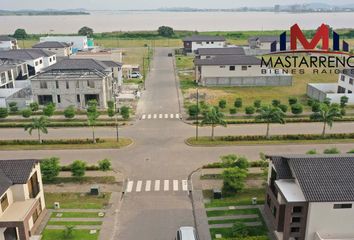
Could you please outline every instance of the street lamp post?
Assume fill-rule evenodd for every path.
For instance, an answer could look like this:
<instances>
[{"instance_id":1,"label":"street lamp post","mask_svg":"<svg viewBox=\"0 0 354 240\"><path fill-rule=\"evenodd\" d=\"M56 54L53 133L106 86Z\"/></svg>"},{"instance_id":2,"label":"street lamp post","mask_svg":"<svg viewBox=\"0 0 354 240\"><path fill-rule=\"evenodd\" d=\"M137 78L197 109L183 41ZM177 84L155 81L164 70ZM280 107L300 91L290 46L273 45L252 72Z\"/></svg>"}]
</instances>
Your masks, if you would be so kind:
<instances>
[{"instance_id":1,"label":"street lamp post","mask_svg":"<svg viewBox=\"0 0 354 240\"><path fill-rule=\"evenodd\" d=\"M197 87L196 91L197 89L197 97L196 95L197 101L197 105L196 120L196 141L198 141L199 131L198 133L199 128L198 130L199 122L199 90Z\"/></svg>"}]
</instances>

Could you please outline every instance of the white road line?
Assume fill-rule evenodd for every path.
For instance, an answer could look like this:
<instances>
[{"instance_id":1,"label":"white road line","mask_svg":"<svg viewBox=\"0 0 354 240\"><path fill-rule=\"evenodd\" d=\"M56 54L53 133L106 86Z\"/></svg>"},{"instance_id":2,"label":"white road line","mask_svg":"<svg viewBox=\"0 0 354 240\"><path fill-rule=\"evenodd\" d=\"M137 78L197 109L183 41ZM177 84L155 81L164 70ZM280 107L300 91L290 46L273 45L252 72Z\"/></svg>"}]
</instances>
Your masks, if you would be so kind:
<instances>
[{"instance_id":1,"label":"white road line","mask_svg":"<svg viewBox=\"0 0 354 240\"><path fill-rule=\"evenodd\" d=\"M136 192L141 192L142 186L142 181L137 181L136 190Z\"/></svg>"},{"instance_id":2,"label":"white road line","mask_svg":"<svg viewBox=\"0 0 354 240\"><path fill-rule=\"evenodd\" d=\"M178 120L180 118L179 114L177 114L175 115Z\"/></svg>"},{"instance_id":3,"label":"white road line","mask_svg":"<svg viewBox=\"0 0 354 240\"><path fill-rule=\"evenodd\" d=\"M151 191L151 180L147 180L146 182L145 191L147 192Z\"/></svg>"},{"instance_id":4,"label":"white road line","mask_svg":"<svg viewBox=\"0 0 354 240\"><path fill-rule=\"evenodd\" d=\"M178 180L173 180L173 191L178 191Z\"/></svg>"},{"instance_id":5,"label":"white road line","mask_svg":"<svg viewBox=\"0 0 354 240\"><path fill-rule=\"evenodd\" d=\"M184 191L188 191L188 181L186 180L182 180L182 190Z\"/></svg>"},{"instance_id":6,"label":"white road line","mask_svg":"<svg viewBox=\"0 0 354 240\"><path fill-rule=\"evenodd\" d=\"M174 118L174 114L170 114L170 118L173 119Z\"/></svg>"},{"instance_id":7,"label":"white road line","mask_svg":"<svg viewBox=\"0 0 354 240\"><path fill-rule=\"evenodd\" d=\"M126 192L132 192L134 181L128 181L127 188L126 187Z\"/></svg>"},{"instance_id":8,"label":"white road line","mask_svg":"<svg viewBox=\"0 0 354 240\"><path fill-rule=\"evenodd\" d=\"M157 118L157 114L153 114L153 118L156 119Z\"/></svg>"},{"instance_id":9,"label":"white road line","mask_svg":"<svg viewBox=\"0 0 354 240\"><path fill-rule=\"evenodd\" d=\"M155 184L154 191L160 191L160 180L155 180Z\"/></svg>"},{"instance_id":10,"label":"white road line","mask_svg":"<svg viewBox=\"0 0 354 240\"><path fill-rule=\"evenodd\" d=\"M165 119L168 118L168 114L165 114L164 117Z\"/></svg>"},{"instance_id":11,"label":"white road line","mask_svg":"<svg viewBox=\"0 0 354 240\"><path fill-rule=\"evenodd\" d=\"M151 114L148 114L147 118L150 119L151 119Z\"/></svg>"},{"instance_id":12,"label":"white road line","mask_svg":"<svg viewBox=\"0 0 354 240\"><path fill-rule=\"evenodd\" d=\"M159 119L160 119L164 116L162 114L159 114Z\"/></svg>"},{"instance_id":13,"label":"white road line","mask_svg":"<svg viewBox=\"0 0 354 240\"><path fill-rule=\"evenodd\" d=\"M164 180L164 191L169 191L169 180Z\"/></svg>"},{"instance_id":14,"label":"white road line","mask_svg":"<svg viewBox=\"0 0 354 240\"><path fill-rule=\"evenodd\" d=\"M143 120L147 117L146 116L144 113L142 116L142 120Z\"/></svg>"}]
</instances>

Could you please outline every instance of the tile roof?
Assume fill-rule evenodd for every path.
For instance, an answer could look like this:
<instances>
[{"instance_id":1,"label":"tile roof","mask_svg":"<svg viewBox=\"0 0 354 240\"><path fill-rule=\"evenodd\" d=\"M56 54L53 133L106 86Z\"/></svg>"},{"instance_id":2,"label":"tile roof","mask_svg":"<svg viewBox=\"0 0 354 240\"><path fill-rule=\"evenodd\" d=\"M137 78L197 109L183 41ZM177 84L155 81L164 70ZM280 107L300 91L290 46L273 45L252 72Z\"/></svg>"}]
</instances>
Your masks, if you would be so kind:
<instances>
[{"instance_id":1,"label":"tile roof","mask_svg":"<svg viewBox=\"0 0 354 240\"><path fill-rule=\"evenodd\" d=\"M37 59L41 57L47 57L55 55L55 53L42 49L15 49L17 50L12 50L0 51L0 58L10 59L21 60L32 60Z\"/></svg>"},{"instance_id":2,"label":"tile roof","mask_svg":"<svg viewBox=\"0 0 354 240\"><path fill-rule=\"evenodd\" d=\"M106 70L106 69L110 67L106 65L102 62L94 59L72 59L66 58L47 68L46 70L82 70L86 69L91 70L97 70L102 72Z\"/></svg>"},{"instance_id":3,"label":"tile roof","mask_svg":"<svg viewBox=\"0 0 354 240\"><path fill-rule=\"evenodd\" d=\"M118 62L112 61L101 61L103 64L109 67L120 67L124 64Z\"/></svg>"},{"instance_id":4,"label":"tile roof","mask_svg":"<svg viewBox=\"0 0 354 240\"><path fill-rule=\"evenodd\" d=\"M0 36L0 41L13 41L17 39L7 36Z\"/></svg>"},{"instance_id":5,"label":"tile roof","mask_svg":"<svg viewBox=\"0 0 354 240\"><path fill-rule=\"evenodd\" d=\"M206 59L195 59L195 65L259 65L261 64L261 60L255 57L251 56L234 55L220 56L220 55L212 58Z\"/></svg>"},{"instance_id":6,"label":"tile roof","mask_svg":"<svg viewBox=\"0 0 354 240\"><path fill-rule=\"evenodd\" d=\"M225 37L219 36L211 36L199 35L195 35L193 36L189 36L184 38L183 41L193 41L191 42L196 41L226 41Z\"/></svg>"},{"instance_id":7,"label":"tile roof","mask_svg":"<svg viewBox=\"0 0 354 240\"><path fill-rule=\"evenodd\" d=\"M2 195L11 185L16 184L26 184L29 178L35 164L39 162L40 161L36 160L30 159L32 160L0 160L0 195Z\"/></svg>"},{"instance_id":8,"label":"tile roof","mask_svg":"<svg viewBox=\"0 0 354 240\"><path fill-rule=\"evenodd\" d=\"M33 48L65 48L70 47L70 44L64 42L54 41L48 41L44 42L41 42L36 44L31 47Z\"/></svg>"},{"instance_id":9,"label":"tile roof","mask_svg":"<svg viewBox=\"0 0 354 240\"><path fill-rule=\"evenodd\" d=\"M271 157L271 161L274 163L276 171L280 173L278 176L279 179L285 179L289 177L289 169L302 190L306 200L310 202L345 202L354 201L354 155L347 154L349 155L318 155L314 156L302 155ZM282 163L277 162L282 160Z\"/></svg>"},{"instance_id":10,"label":"tile roof","mask_svg":"<svg viewBox=\"0 0 354 240\"><path fill-rule=\"evenodd\" d=\"M204 48L198 49L198 54L201 55L245 55L245 52L243 48L239 47L231 47L229 48Z\"/></svg>"}]
</instances>

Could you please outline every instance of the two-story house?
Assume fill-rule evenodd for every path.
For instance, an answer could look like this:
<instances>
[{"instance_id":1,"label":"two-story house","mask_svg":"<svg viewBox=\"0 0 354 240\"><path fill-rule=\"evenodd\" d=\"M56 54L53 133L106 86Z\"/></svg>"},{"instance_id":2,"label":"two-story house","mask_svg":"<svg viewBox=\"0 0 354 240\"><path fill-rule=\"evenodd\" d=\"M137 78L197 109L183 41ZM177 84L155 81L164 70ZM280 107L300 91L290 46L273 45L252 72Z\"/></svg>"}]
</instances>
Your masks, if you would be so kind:
<instances>
[{"instance_id":1,"label":"two-story house","mask_svg":"<svg viewBox=\"0 0 354 240\"><path fill-rule=\"evenodd\" d=\"M38 160L2 160L0 163L0 239L9 240L29 240L37 228L44 215L45 208L45 204L42 181L40 169L40 165Z\"/></svg>"},{"instance_id":2,"label":"two-story house","mask_svg":"<svg viewBox=\"0 0 354 240\"><path fill-rule=\"evenodd\" d=\"M197 50L203 48L222 48L226 47L226 40L224 37L220 36L210 36L196 35L194 36L190 36L183 39L184 47L184 52L187 53L193 53Z\"/></svg>"},{"instance_id":3,"label":"two-story house","mask_svg":"<svg viewBox=\"0 0 354 240\"><path fill-rule=\"evenodd\" d=\"M0 50L7 50L16 49L20 48L18 46L17 40L14 38L6 36L0 36Z\"/></svg>"},{"instance_id":4,"label":"two-story house","mask_svg":"<svg viewBox=\"0 0 354 240\"><path fill-rule=\"evenodd\" d=\"M72 105L78 108L85 108L89 100L96 100L100 108L107 108L107 101L112 100L115 92L114 86L115 87L112 68L120 67L107 64L93 59L63 59L63 60L45 70L45 72L39 74L31 79L32 92L34 101L37 101L41 106L50 103L50 102L55 103L58 108L65 108Z\"/></svg>"},{"instance_id":5,"label":"two-story house","mask_svg":"<svg viewBox=\"0 0 354 240\"><path fill-rule=\"evenodd\" d=\"M89 48L89 39L86 37L88 36L45 36L47 37L42 37L40 38L40 42L49 42L47 41L54 42L52 41L60 42L64 42L71 45L72 47L72 52L75 53L79 51L87 51Z\"/></svg>"},{"instance_id":6,"label":"two-story house","mask_svg":"<svg viewBox=\"0 0 354 240\"><path fill-rule=\"evenodd\" d=\"M67 57L71 55L72 55L72 45L68 43L64 42L52 41L48 41L44 42L41 42L36 44L32 46L32 48L37 49L43 49L54 53L59 57Z\"/></svg>"},{"instance_id":7,"label":"two-story house","mask_svg":"<svg viewBox=\"0 0 354 240\"><path fill-rule=\"evenodd\" d=\"M270 160L267 187L265 210L268 219L271 223L273 232L278 240L307 240L346 239L354 239L354 173L354 155L318 155L268 156Z\"/></svg>"}]
</instances>

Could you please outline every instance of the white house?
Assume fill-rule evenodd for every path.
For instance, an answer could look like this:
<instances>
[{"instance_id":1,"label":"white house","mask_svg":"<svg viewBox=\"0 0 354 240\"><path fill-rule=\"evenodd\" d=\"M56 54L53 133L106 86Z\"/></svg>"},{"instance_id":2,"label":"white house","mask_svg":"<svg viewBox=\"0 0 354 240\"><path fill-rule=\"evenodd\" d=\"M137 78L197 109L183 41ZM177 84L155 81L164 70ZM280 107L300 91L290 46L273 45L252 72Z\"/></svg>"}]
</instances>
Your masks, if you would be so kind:
<instances>
[{"instance_id":1,"label":"white house","mask_svg":"<svg viewBox=\"0 0 354 240\"><path fill-rule=\"evenodd\" d=\"M258 49L263 50L270 51L272 42L276 42L279 48L279 44L280 38L279 36L256 36L248 39L250 49ZM287 50L290 46L290 38L288 37L286 38L287 44Z\"/></svg>"},{"instance_id":2,"label":"white house","mask_svg":"<svg viewBox=\"0 0 354 240\"><path fill-rule=\"evenodd\" d=\"M1 205L0 210L0 239L12 239L29 240L39 226L45 214L45 203L43 187L39 161L35 160L2 160L0 163L0 201Z\"/></svg>"},{"instance_id":3,"label":"white house","mask_svg":"<svg viewBox=\"0 0 354 240\"><path fill-rule=\"evenodd\" d=\"M253 56L237 55L221 55L202 59L196 58L194 59L196 78L197 83L203 86L287 86L292 85L292 75L283 73L281 70L277 71L261 67L261 60Z\"/></svg>"},{"instance_id":4,"label":"white house","mask_svg":"<svg viewBox=\"0 0 354 240\"><path fill-rule=\"evenodd\" d=\"M19 60L24 61L28 66L29 77L30 76L32 76L40 72L44 69L56 63L57 62L56 55L55 53L46 50L40 49L16 49L18 50L14 50L0 51L0 59Z\"/></svg>"},{"instance_id":5,"label":"white house","mask_svg":"<svg viewBox=\"0 0 354 240\"><path fill-rule=\"evenodd\" d=\"M187 53L195 52L197 50L201 48L222 48L226 47L226 40L224 37L218 36L208 36L196 35L194 36L190 36L183 39L184 47L184 51Z\"/></svg>"},{"instance_id":6,"label":"white house","mask_svg":"<svg viewBox=\"0 0 354 240\"><path fill-rule=\"evenodd\" d=\"M54 42L52 41L59 42L64 42L68 44L72 45L72 52L75 53L78 51L87 51L89 47L88 44L88 38L85 36L49 36L45 37L41 37L40 39L40 42L49 42L47 41Z\"/></svg>"},{"instance_id":7,"label":"white house","mask_svg":"<svg viewBox=\"0 0 354 240\"><path fill-rule=\"evenodd\" d=\"M266 194L265 213L271 225L271 229L277 240L287 240L291 239L308 240L335 240L354 239L354 230L353 226L354 220L354 179L353 175L354 167L354 157L351 153L347 155L316 155L312 156L306 155L276 156L270 156L269 169Z\"/></svg>"},{"instance_id":8,"label":"white house","mask_svg":"<svg viewBox=\"0 0 354 240\"><path fill-rule=\"evenodd\" d=\"M321 101L323 101L327 98L331 100L332 103L340 103L341 96L348 96L348 104L354 104L354 69L345 69L339 74L338 83L309 83L307 87L307 95L311 98Z\"/></svg>"},{"instance_id":9,"label":"white house","mask_svg":"<svg viewBox=\"0 0 354 240\"><path fill-rule=\"evenodd\" d=\"M67 57L71 55L72 55L72 45L65 42L49 41L46 42L41 42L36 44L31 47L37 49L42 49L53 52L59 57Z\"/></svg>"},{"instance_id":10,"label":"white house","mask_svg":"<svg viewBox=\"0 0 354 240\"><path fill-rule=\"evenodd\" d=\"M17 40L14 38L6 36L0 36L0 50L7 50L16 49L20 48L18 46Z\"/></svg>"}]
</instances>

